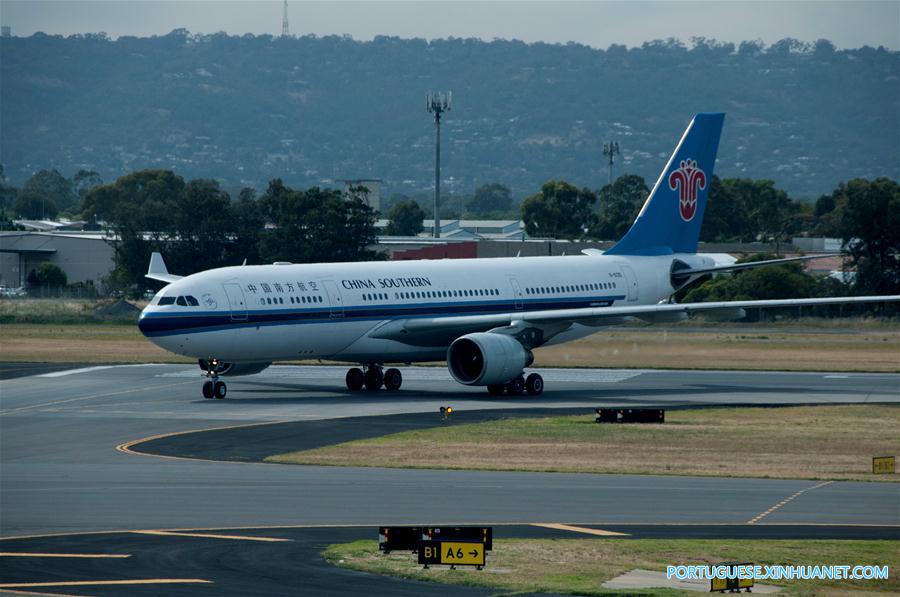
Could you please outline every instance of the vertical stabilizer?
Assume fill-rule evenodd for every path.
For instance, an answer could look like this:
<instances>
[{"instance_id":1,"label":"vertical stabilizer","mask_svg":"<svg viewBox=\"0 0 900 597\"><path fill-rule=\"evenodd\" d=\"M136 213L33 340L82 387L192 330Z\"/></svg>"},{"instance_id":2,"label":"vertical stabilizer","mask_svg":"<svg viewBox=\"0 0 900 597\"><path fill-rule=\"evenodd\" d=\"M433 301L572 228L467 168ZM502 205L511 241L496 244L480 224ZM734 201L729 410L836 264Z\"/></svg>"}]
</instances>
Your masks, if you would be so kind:
<instances>
[{"instance_id":1,"label":"vertical stabilizer","mask_svg":"<svg viewBox=\"0 0 900 597\"><path fill-rule=\"evenodd\" d=\"M725 113L699 113L691 121L630 229L617 245L605 252L609 255L655 255L696 252L705 206L712 180L715 161Z\"/></svg>"}]
</instances>

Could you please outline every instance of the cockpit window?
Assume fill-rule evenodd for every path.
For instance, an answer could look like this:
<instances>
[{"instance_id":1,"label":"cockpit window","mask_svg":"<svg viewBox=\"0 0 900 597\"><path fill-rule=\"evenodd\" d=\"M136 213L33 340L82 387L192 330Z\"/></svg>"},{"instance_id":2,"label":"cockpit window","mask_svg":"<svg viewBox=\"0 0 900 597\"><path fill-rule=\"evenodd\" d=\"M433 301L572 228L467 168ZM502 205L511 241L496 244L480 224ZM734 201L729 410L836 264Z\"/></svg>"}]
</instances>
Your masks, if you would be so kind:
<instances>
[{"instance_id":1,"label":"cockpit window","mask_svg":"<svg viewBox=\"0 0 900 597\"><path fill-rule=\"evenodd\" d=\"M171 296L164 296L159 299L159 301L158 305L162 306L174 304L176 300L176 298Z\"/></svg>"},{"instance_id":2,"label":"cockpit window","mask_svg":"<svg viewBox=\"0 0 900 597\"><path fill-rule=\"evenodd\" d=\"M187 306L186 300L183 296L179 296L178 298L177 296L176 304L180 306Z\"/></svg>"},{"instance_id":3,"label":"cockpit window","mask_svg":"<svg viewBox=\"0 0 900 597\"><path fill-rule=\"evenodd\" d=\"M187 295L189 296L185 296L186 301L189 306L199 306L199 302L198 301L195 297L191 296Z\"/></svg>"}]
</instances>

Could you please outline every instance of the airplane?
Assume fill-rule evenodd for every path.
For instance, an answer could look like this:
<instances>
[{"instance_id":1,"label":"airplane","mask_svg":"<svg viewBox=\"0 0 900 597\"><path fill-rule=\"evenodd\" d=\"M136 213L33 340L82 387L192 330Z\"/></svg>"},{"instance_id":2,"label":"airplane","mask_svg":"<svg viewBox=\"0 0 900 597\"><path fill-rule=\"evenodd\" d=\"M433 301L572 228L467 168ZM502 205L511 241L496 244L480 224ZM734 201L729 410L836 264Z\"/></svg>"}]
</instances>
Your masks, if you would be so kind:
<instances>
[{"instance_id":1,"label":"airplane","mask_svg":"<svg viewBox=\"0 0 900 597\"><path fill-rule=\"evenodd\" d=\"M464 385L486 387L490 395L540 395L544 389L543 377L534 371L525 376L536 348L571 341L635 318L659 324L684 320L692 313L704 313L719 319L740 319L748 308L898 301L900 296L876 296L674 304L672 294L704 274L736 270L806 258L793 258L727 265L696 251L725 114L697 113L690 122L627 234L606 252L588 250L578 256L302 264L282 262L266 265L223 267L183 277L169 274L160 253L153 253L146 277L168 283L140 314L139 329L152 342L173 353L196 358L206 377L201 394L206 398L224 399L228 389L220 377L258 373L277 360L324 359L355 364L345 375L348 390L398 390L403 382L400 370L386 365L445 360L452 378Z\"/></svg>"}]
</instances>

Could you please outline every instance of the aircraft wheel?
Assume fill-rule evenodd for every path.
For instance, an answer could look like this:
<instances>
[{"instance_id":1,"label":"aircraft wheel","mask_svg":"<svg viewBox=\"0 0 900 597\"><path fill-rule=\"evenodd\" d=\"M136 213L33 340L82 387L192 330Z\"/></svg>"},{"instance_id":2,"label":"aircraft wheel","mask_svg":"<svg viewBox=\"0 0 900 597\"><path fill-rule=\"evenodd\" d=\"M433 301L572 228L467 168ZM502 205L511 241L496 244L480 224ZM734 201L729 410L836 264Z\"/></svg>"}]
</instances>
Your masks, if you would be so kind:
<instances>
[{"instance_id":1,"label":"aircraft wheel","mask_svg":"<svg viewBox=\"0 0 900 597\"><path fill-rule=\"evenodd\" d=\"M498 396L502 395L505 389L505 386L501 384L492 384L487 386L487 390L490 396Z\"/></svg>"},{"instance_id":2,"label":"aircraft wheel","mask_svg":"<svg viewBox=\"0 0 900 597\"><path fill-rule=\"evenodd\" d=\"M402 384L402 374L397 368L389 368L384 374L384 385L386 390L393 391L399 390Z\"/></svg>"},{"instance_id":3,"label":"aircraft wheel","mask_svg":"<svg viewBox=\"0 0 900 597\"><path fill-rule=\"evenodd\" d=\"M365 374L365 386L368 391L377 391L382 387L384 380L384 376L380 367L370 367Z\"/></svg>"},{"instance_id":4,"label":"aircraft wheel","mask_svg":"<svg viewBox=\"0 0 900 597\"><path fill-rule=\"evenodd\" d=\"M541 375L537 373L532 373L525 379L525 388L528 394L533 396L540 395L543 391L544 387L544 383Z\"/></svg>"},{"instance_id":5,"label":"aircraft wheel","mask_svg":"<svg viewBox=\"0 0 900 597\"><path fill-rule=\"evenodd\" d=\"M350 368L346 375L346 382L347 388L351 391L358 391L363 388L365 381L365 376L362 370L358 368Z\"/></svg>"},{"instance_id":6,"label":"aircraft wheel","mask_svg":"<svg viewBox=\"0 0 900 597\"><path fill-rule=\"evenodd\" d=\"M202 387L202 394L204 398L209 399L213 399L214 395L213 381L206 380Z\"/></svg>"},{"instance_id":7,"label":"aircraft wheel","mask_svg":"<svg viewBox=\"0 0 900 597\"><path fill-rule=\"evenodd\" d=\"M524 376L520 375L506 384L506 390L509 395L521 395L525 390L525 381Z\"/></svg>"},{"instance_id":8,"label":"aircraft wheel","mask_svg":"<svg viewBox=\"0 0 900 597\"><path fill-rule=\"evenodd\" d=\"M213 388L213 392L216 399L224 399L227 392L227 388L225 382L219 381L215 381Z\"/></svg>"}]
</instances>

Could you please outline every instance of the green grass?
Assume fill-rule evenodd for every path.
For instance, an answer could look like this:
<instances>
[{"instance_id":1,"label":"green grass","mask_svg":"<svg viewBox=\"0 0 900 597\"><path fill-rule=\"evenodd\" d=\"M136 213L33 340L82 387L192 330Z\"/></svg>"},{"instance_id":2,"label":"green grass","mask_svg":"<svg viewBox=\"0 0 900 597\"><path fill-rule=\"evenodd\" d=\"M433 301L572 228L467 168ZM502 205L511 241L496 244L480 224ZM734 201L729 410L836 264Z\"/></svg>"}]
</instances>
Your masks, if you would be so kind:
<instances>
[{"instance_id":1,"label":"green grass","mask_svg":"<svg viewBox=\"0 0 900 597\"><path fill-rule=\"evenodd\" d=\"M510 418L474 424L446 425L344 443L312 450L275 455L267 458L269 462L326 465L602 473L658 474L889 481L900 481L900 475L872 475L871 457L900 454L900 405L859 405L768 408L719 408L667 411L665 425L595 424L593 415L531 418Z\"/></svg>"},{"instance_id":2,"label":"green grass","mask_svg":"<svg viewBox=\"0 0 900 597\"><path fill-rule=\"evenodd\" d=\"M487 567L482 572L469 568L450 570L446 567L433 567L425 571L410 553L395 552L387 555L378 552L376 541L363 541L329 546L324 553L326 560L338 567L417 580L493 588L506 593L541 591L585 595L606 595L623 593L601 588L602 583L635 568L664 571L667 565L694 564L714 564L730 561L752 562L759 564L810 565L823 564L869 564L890 566L890 579L882 581L768 581L764 583L784 586L786 595L897 594L900 590L897 571L900 564L900 550L896 541L778 540L677 540L592 538L555 540L539 539L494 540L494 551L487 553ZM674 595L683 593L668 589L647 589L626 593L636 595Z\"/></svg>"}]
</instances>

